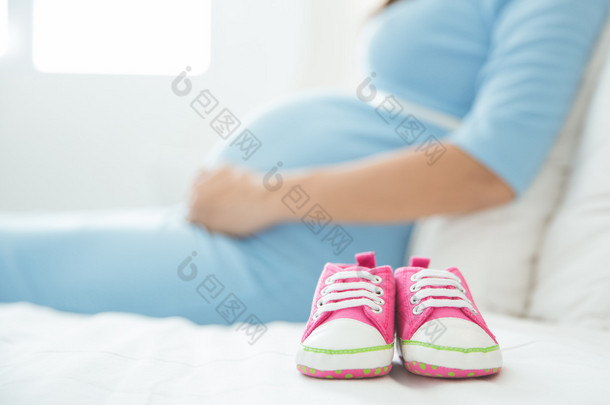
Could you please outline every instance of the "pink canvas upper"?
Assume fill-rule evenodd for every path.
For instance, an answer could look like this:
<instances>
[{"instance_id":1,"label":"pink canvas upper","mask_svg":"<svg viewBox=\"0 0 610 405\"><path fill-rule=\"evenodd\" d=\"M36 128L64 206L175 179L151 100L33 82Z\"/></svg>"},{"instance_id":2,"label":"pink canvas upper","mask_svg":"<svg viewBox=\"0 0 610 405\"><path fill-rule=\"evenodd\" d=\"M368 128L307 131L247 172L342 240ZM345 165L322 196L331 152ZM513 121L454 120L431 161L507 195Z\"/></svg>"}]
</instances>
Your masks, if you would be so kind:
<instances>
[{"instance_id":1,"label":"pink canvas upper","mask_svg":"<svg viewBox=\"0 0 610 405\"><path fill-rule=\"evenodd\" d=\"M374 252L364 252L356 255L356 264L348 264L326 263L318 281L313 299L310 315L301 343L319 326L334 319L349 318L357 320L373 326L380 332L387 344L393 343L394 337L395 286L391 266L376 266L375 256ZM381 298L385 301L382 312L378 314L374 312L367 305L342 309L331 312L325 312L316 320L312 315L318 310L316 303L321 297L321 290L326 286L325 281L329 276L342 271L358 271L369 272L382 278L381 284L375 284L384 290L384 294ZM351 278L335 282L346 282L369 281L361 278Z\"/></svg>"},{"instance_id":2,"label":"pink canvas upper","mask_svg":"<svg viewBox=\"0 0 610 405\"><path fill-rule=\"evenodd\" d=\"M460 278L462 285L466 290L466 297L471 300L477 312L477 315L467 308L441 307L443 308L427 307L421 314L417 315L413 314L412 310L415 305L411 304L410 299L415 293L410 291L410 286L416 282L411 280L411 276L424 268L428 268L430 260L428 258L412 257L410 262L410 266L397 269L394 276L396 284L397 323L397 334L400 339L409 340L424 323L435 319L448 317L459 318L471 321L478 325L497 343L495 336L491 333L484 320L473 299L465 279L459 270L455 267L445 269L449 271ZM429 286L423 288L439 288ZM423 298L422 302L430 298ZM443 298L451 299L448 296Z\"/></svg>"}]
</instances>

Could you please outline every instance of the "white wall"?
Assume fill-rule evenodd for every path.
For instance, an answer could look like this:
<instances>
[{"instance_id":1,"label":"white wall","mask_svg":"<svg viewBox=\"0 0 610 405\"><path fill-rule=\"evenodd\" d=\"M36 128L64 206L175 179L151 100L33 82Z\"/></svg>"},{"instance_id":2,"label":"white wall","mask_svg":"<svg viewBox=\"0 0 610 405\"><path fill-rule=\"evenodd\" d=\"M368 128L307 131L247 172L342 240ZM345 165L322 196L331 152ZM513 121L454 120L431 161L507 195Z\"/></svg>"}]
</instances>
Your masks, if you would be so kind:
<instances>
[{"instance_id":1,"label":"white wall","mask_svg":"<svg viewBox=\"0 0 610 405\"><path fill-rule=\"evenodd\" d=\"M170 91L172 77L41 74L33 69L31 61L31 0L9 0L9 19L13 42L8 53L0 57L0 210L69 210L170 204L184 199L193 175L205 153L218 138L190 108L191 97L179 98ZM208 88L240 118L264 102L307 88L323 86L352 89L358 79L354 67L354 53L357 35L366 16L379 4L379 0L214 0L212 11L212 66L204 75L192 78L195 90Z\"/></svg>"}]
</instances>

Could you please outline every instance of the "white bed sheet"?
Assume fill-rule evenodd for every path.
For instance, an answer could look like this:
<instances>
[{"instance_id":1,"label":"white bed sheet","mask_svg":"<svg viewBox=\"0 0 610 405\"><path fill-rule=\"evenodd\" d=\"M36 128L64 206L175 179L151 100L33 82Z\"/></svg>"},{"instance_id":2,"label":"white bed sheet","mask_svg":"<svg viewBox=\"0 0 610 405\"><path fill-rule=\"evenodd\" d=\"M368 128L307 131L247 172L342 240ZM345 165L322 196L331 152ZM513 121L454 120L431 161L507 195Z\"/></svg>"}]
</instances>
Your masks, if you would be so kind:
<instances>
[{"instance_id":1,"label":"white bed sheet","mask_svg":"<svg viewBox=\"0 0 610 405\"><path fill-rule=\"evenodd\" d=\"M488 322L497 335L504 352L505 367L498 376L469 380L438 380L408 374L396 361L389 376L369 380L333 381L308 378L297 372L293 356L304 325L277 322L269 324L267 332L251 346L244 331L236 331L237 326L200 326L179 318L158 319L128 314L106 313L90 316L64 313L26 303L0 304L0 404L277 404L344 404L367 403L402 404L572 404L576 403L609 404L610 398L610 334L594 330L577 329L500 316L487 316Z\"/></svg>"}]
</instances>

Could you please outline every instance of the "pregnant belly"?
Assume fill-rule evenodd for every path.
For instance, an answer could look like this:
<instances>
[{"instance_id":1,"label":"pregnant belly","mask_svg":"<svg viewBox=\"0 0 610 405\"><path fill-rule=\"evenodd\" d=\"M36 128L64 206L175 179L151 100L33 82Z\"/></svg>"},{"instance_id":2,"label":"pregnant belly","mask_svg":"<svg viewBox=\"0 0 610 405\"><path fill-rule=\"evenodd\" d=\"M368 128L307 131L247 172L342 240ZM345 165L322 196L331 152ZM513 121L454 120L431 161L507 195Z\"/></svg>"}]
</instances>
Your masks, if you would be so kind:
<instances>
[{"instance_id":1,"label":"pregnant belly","mask_svg":"<svg viewBox=\"0 0 610 405\"><path fill-rule=\"evenodd\" d=\"M352 160L379 153L409 146L395 129L402 119L399 117L388 123L388 119L381 116L375 108L353 97L335 94L317 94L304 96L277 104L265 110L243 123L239 131L223 144L221 152L216 158L220 161L240 164L261 171L265 171L278 162L282 162L283 168L291 168L323 165ZM247 157L240 145L239 134L246 128L260 143L258 149Z\"/></svg>"},{"instance_id":2,"label":"pregnant belly","mask_svg":"<svg viewBox=\"0 0 610 405\"><path fill-rule=\"evenodd\" d=\"M219 154L215 156L217 161L242 165L264 173L271 173L271 168L277 171L278 162L282 162L280 172L286 169L301 167L325 165L352 160L382 152L408 147L405 142L395 131L395 126L385 122L371 106L353 97L327 94L323 95L318 94L282 102L256 114L253 118L245 121L240 131L224 143ZM273 262L281 268L307 273L316 270L310 276L315 279L323 263L329 260L340 262L352 262L354 254L361 251L375 250L381 262L397 266L403 263L405 249L410 231L409 224L369 224L365 225L341 224L341 232L335 235L335 223L331 222L321 230L311 228L300 222L277 225L259 234L256 239L249 239L244 249L248 249L249 254L264 258L273 257ZM245 161L241 151L235 144L241 132L247 128L261 143L260 148ZM283 189L280 183L271 178L271 183L279 188L270 191L277 192L278 199L288 195L289 190ZM299 213L305 216L316 202L308 201ZM334 212L328 212L323 216L334 217ZM285 277L280 270L275 277ZM302 300L311 300L309 293Z\"/></svg>"}]
</instances>

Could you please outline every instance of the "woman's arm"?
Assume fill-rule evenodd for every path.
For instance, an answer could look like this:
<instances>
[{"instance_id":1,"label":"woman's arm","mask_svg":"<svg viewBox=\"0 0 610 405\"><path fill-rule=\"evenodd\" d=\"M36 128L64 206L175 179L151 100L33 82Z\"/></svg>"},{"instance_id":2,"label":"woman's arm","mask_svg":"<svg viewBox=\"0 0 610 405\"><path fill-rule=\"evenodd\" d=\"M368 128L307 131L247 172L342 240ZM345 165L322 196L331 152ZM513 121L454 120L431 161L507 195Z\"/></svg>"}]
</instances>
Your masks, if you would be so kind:
<instances>
[{"instance_id":1,"label":"woman's arm","mask_svg":"<svg viewBox=\"0 0 610 405\"><path fill-rule=\"evenodd\" d=\"M294 187L299 186L309 197L311 201L317 203L337 222L369 223L410 221L420 217L437 214L475 211L509 201L513 196L511 189L500 179L456 146L448 145L445 153L430 167L423 153L405 149L348 163L283 174L281 188L273 191L264 185L262 176L233 167L202 171L195 185L191 201L189 220L203 225L210 230L243 237L277 223L300 220L304 213L293 213L281 200Z\"/></svg>"},{"instance_id":2,"label":"woman's arm","mask_svg":"<svg viewBox=\"0 0 610 405\"><path fill-rule=\"evenodd\" d=\"M425 153L408 150L401 150L345 164L315 169L310 172L292 176L287 179L287 186L299 185L338 222L392 222L411 221L421 217L437 214L472 212L510 201L513 197L513 192L506 184L490 171L454 145L446 145L447 150L433 165L429 165Z\"/></svg>"}]
</instances>

